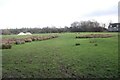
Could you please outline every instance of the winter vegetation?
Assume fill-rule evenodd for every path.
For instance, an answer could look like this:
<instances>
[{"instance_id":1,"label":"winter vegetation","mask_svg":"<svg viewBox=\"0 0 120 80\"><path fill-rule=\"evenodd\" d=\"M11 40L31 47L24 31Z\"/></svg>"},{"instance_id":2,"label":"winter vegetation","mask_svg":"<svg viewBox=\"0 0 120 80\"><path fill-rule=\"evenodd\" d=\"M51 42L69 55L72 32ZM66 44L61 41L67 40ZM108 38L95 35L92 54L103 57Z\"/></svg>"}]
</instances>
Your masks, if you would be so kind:
<instances>
[{"instance_id":1,"label":"winter vegetation","mask_svg":"<svg viewBox=\"0 0 120 80\"><path fill-rule=\"evenodd\" d=\"M120 64L119 54L119 50L120 43L119 45L120 33L119 34L120 26L120 1L116 0L111 0L107 1L103 0L0 0L0 58L0 79L2 76L2 80L20 80L24 79L31 80L60 80L113 80L119 80L120 72L119 68Z\"/></svg>"},{"instance_id":2,"label":"winter vegetation","mask_svg":"<svg viewBox=\"0 0 120 80\"><path fill-rule=\"evenodd\" d=\"M3 46L2 53L3 58L2 62L3 70L2 77L5 78L56 78L76 78L80 79L85 78L94 78L98 79L99 78L103 79L107 78L112 78L117 79L118 77L118 38L117 33L107 32L79 32L71 33L67 32L69 33L46 33L42 34L22 35L21 36L15 35L3 35L3 43L7 43L2 45Z\"/></svg>"}]
</instances>

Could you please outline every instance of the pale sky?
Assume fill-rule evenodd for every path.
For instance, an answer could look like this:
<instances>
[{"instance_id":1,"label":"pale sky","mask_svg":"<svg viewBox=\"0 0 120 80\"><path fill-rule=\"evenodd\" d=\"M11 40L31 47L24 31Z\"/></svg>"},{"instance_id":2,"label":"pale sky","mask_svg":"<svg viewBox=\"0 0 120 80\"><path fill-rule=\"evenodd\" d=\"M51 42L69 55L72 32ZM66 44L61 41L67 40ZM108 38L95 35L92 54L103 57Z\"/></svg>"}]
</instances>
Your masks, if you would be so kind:
<instances>
[{"instance_id":1,"label":"pale sky","mask_svg":"<svg viewBox=\"0 0 120 80\"><path fill-rule=\"evenodd\" d=\"M27 27L29 28L40 27L40 28L48 26L51 27L51 26L62 27L67 26L69 27L72 22L77 21L94 20L95 20L101 23L105 23L107 24L110 22L118 22L118 4L119 0L0 0L0 29L11 28L20 28Z\"/></svg>"}]
</instances>

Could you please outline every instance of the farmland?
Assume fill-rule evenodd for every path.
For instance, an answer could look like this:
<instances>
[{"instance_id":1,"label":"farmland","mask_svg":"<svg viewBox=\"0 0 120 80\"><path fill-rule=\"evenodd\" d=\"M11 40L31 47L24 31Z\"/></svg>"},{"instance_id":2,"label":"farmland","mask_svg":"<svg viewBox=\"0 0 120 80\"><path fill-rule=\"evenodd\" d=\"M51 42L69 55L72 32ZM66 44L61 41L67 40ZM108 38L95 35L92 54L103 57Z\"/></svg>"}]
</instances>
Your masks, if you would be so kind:
<instances>
[{"instance_id":1,"label":"farmland","mask_svg":"<svg viewBox=\"0 0 120 80\"><path fill-rule=\"evenodd\" d=\"M113 78L118 77L118 38L117 33L96 33L99 34L110 34L114 35L112 37L104 38L76 38L76 36L83 34L92 34L87 32L85 33L83 32L81 33L55 33L59 36L57 38L49 39L50 40L36 41L31 41L33 42L17 45L15 45L13 44L11 49L3 49L2 52L2 58L3 78L50 78ZM9 35L4 35L3 38L22 38L27 36L25 36ZM37 35L42 35L46 36L51 34L34 34ZM78 47L74 44L79 43ZM93 42L93 43L90 42L94 41Z\"/></svg>"}]
</instances>

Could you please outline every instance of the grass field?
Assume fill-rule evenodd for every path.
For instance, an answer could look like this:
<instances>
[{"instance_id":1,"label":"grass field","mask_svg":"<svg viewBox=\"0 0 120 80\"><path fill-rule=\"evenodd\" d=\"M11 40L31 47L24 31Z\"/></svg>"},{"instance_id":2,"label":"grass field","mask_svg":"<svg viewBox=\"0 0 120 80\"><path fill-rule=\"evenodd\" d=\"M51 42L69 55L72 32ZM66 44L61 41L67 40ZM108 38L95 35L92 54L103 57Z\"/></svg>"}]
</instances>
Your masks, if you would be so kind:
<instances>
[{"instance_id":1,"label":"grass field","mask_svg":"<svg viewBox=\"0 0 120 80\"><path fill-rule=\"evenodd\" d=\"M78 34L74 33L58 33L59 37L57 38L52 39L43 41L34 41L36 42L27 43L19 45L14 45L13 44L12 49L6 49L2 50L3 66L3 79L4 77L19 78L19 77L26 78L73 78L71 77L84 78L82 77L89 78L93 77L102 78L111 78L118 77L118 40L117 33L109 33L115 35L114 37L106 38L98 38L92 39L94 38L82 39L78 39L74 38L78 35L83 34L90 34L88 33L82 33ZM14 35L10 35L12 36L3 36L3 38L9 38L14 37L18 38L18 36ZM95 39L97 46L93 45L95 44L89 42ZM80 45L79 46L75 46L76 43L80 43ZM41 34L44 35L50 35L48 34ZM104 33L99 33L102 34ZM24 37L26 36L21 36Z\"/></svg>"}]
</instances>

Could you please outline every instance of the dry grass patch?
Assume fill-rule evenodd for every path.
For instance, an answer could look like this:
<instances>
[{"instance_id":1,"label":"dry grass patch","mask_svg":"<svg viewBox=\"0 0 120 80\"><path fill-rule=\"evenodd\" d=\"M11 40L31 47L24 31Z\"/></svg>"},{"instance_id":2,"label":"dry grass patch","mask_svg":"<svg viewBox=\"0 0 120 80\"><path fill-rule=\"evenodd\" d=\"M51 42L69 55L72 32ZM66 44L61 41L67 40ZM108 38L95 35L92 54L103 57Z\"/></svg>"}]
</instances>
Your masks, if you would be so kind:
<instances>
[{"instance_id":1,"label":"dry grass patch","mask_svg":"<svg viewBox=\"0 0 120 80\"><path fill-rule=\"evenodd\" d=\"M11 44L1 44L0 47L0 49L11 49L12 48Z\"/></svg>"},{"instance_id":2,"label":"dry grass patch","mask_svg":"<svg viewBox=\"0 0 120 80\"><path fill-rule=\"evenodd\" d=\"M2 48L0 49L11 49L12 44L18 44L16 45L21 44L23 44L27 42L38 41L46 40L54 38L57 38L59 36L55 35L51 35L47 36L30 36L26 38L17 39L15 38L6 39L2 39L2 42L0 47Z\"/></svg>"},{"instance_id":3,"label":"dry grass patch","mask_svg":"<svg viewBox=\"0 0 120 80\"><path fill-rule=\"evenodd\" d=\"M75 37L77 38L106 38L114 36L110 34L85 34L87 35L81 35Z\"/></svg>"}]
</instances>

